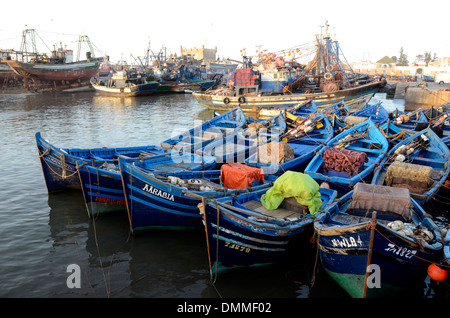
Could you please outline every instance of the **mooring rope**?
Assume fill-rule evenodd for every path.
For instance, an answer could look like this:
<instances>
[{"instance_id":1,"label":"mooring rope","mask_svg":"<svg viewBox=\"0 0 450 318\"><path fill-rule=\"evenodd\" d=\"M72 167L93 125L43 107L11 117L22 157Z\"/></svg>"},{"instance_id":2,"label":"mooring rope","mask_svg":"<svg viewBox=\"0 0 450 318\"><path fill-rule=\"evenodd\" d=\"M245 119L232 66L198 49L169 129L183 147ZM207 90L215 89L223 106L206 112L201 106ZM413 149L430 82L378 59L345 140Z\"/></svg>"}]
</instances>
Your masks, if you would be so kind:
<instances>
[{"instance_id":1,"label":"mooring rope","mask_svg":"<svg viewBox=\"0 0 450 318\"><path fill-rule=\"evenodd\" d=\"M65 174L65 157L63 154L61 158L60 157L63 174L60 174L53 169L52 168L46 160L43 160L48 168L56 175L62 178L62 179L66 179L71 177L78 173L77 172L76 168L75 170L72 174L68 175ZM38 158L40 159L47 155L49 152L50 154L50 148L43 152L45 153L40 153L38 154ZM62 158L64 158L64 162L63 163Z\"/></svg>"}]
</instances>

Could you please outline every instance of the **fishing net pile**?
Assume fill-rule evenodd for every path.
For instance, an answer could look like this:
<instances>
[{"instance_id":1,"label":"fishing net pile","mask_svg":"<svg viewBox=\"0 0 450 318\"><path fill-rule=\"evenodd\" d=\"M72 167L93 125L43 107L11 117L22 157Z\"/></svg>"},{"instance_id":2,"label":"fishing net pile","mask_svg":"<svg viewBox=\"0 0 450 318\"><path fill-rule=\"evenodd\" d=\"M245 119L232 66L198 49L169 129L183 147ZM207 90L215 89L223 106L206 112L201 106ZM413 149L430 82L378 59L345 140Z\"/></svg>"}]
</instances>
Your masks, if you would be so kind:
<instances>
[{"instance_id":1,"label":"fishing net pile","mask_svg":"<svg viewBox=\"0 0 450 318\"><path fill-rule=\"evenodd\" d=\"M352 201L347 208L351 209L374 210L381 212L390 212L398 214L402 216L404 220L409 221L411 218L411 210L412 204L410 200L410 193L408 189L404 188L395 188L386 186L358 183L355 186L352 197Z\"/></svg>"},{"instance_id":2,"label":"fishing net pile","mask_svg":"<svg viewBox=\"0 0 450 318\"><path fill-rule=\"evenodd\" d=\"M409 191L415 193L422 194L428 190L431 185L433 179L432 175L433 171L433 168L428 166L420 165L397 161L394 161L387 170L386 177L386 185L394 187L401 187L409 189Z\"/></svg>"},{"instance_id":3,"label":"fishing net pile","mask_svg":"<svg viewBox=\"0 0 450 318\"><path fill-rule=\"evenodd\" d=\"M280 164L288 161L294 159L294 150L291 146L286 143L282 142L272 141L272 142L261 145L257 147L256 161L269 164Z\"/></svg>"},{"instance_id":4,"label":"fishing net pile","mask_svg":"<svg viewBox=\"0 0 450 318\"><path fill-rule=\"evenodd\" d=\"M364 152L357 151L335 147L330 147L324 151L323 156L324 163L323 165L324 173L327 173L329 171L344 172L351 176L358 174L361 170L365 162L368 162L368 155Z\"/></svg>"},{"instance_id":5,"label":"fishing net pile","mask_svg":"<svg viewBox=\"0 0 450 318\"><path fill-rule=\"evenodd\" d=\"M213 90L207 90L201 93L208 95L212 95L231 96L235 96L235 91L233 88L227 87L223 87Z\"/></svg>"}]
</instances>

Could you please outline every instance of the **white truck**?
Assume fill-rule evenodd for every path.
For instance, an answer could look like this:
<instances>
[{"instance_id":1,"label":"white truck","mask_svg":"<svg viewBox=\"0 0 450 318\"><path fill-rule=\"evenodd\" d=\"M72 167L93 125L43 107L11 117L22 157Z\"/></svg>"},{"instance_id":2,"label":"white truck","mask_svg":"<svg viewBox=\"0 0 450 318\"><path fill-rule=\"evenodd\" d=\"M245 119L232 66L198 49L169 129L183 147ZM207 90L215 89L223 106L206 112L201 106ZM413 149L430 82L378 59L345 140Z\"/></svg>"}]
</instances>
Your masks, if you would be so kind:
<instances>
[{"instance_id":1,"label":"white truck","mask_svg":"<svg viewBox=\"0 0 450 318\"><path fill-rule=\"evenodd\" d=\"M435 77L435 82L439 84L450 83L450 73L437 73Z\"/></svg>"}]
</instances>

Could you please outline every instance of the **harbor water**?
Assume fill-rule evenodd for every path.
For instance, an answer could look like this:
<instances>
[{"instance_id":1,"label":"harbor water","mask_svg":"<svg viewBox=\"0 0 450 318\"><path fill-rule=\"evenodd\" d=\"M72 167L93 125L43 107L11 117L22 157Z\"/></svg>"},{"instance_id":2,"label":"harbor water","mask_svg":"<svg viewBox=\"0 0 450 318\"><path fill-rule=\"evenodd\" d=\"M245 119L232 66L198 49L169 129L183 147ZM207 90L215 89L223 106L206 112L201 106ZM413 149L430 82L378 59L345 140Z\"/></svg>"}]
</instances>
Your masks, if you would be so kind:
<instances>
[{"instance_id":1,"label":"harbor water","mask_svg":"<svg viewBox=\"0 0 450 318\"><path fill-rule=\"evenodd\" d=\"M136 98L101 97L95 92L88 91L75 93L11 94L0 94L0 114L3 160L0 164L0 199L2 203L0 229L0 296L4 298L163 298L179 299L236 298L294 299L303 298L348 298L347 294L320 268L312 233L305 233L305 243L276 266L236 270L219 277L214 282L210 280L205 231L152 231L135 235L131 235L126 210L94 218L88 218L81 191L71 191L49 195L46 190L35 141L35 132L41 132L42 136L54 145L65 148L85 148L154 145L172 136L176 129L191 128L196 120L208 121L214 114L197 103L191 94L156 95ZM435 285L427 279L419 292L425 298L442 297ZM72 268L80 268L80 286L71 286Z\"/></svg>"}]
</instances>

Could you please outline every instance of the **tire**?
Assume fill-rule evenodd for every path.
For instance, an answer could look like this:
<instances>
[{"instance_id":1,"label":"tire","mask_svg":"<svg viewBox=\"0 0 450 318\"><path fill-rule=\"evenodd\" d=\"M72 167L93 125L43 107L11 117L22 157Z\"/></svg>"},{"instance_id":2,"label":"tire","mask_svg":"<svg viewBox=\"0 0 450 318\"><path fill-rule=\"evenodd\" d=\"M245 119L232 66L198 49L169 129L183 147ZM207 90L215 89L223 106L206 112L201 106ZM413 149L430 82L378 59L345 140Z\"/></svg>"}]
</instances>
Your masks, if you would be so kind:
<instances>
[{"instance_id":1,"label":"tire","mask_svg":"<svg viewBox=\"0 0 450 318\"><path fill-rule=\"evenodd\" d=\"M227 97L225 97L223 101L225 105L226 104L229 104L230 103L230 99Z\"/></svg>"},{"instance_id":2,"label":"tire","mask_svg":"<svg viewBox=\"0 0 450 318\"><path fill-rule=\"evenodd\" d=\"M439 84L440 85L444 84L444 82L442 81L440 81Z\"/></svg>"},{"instance_id":3,"label":"tire","mask_svg":"<svg viewBox=\"0 0 450 318\"><path fill-rule=\"evenodd\" d=\"M238 100L240 104L244 104L246 102L245 98L241 96L241 98L240 96Z\"/></svg>"}]
</instances>

